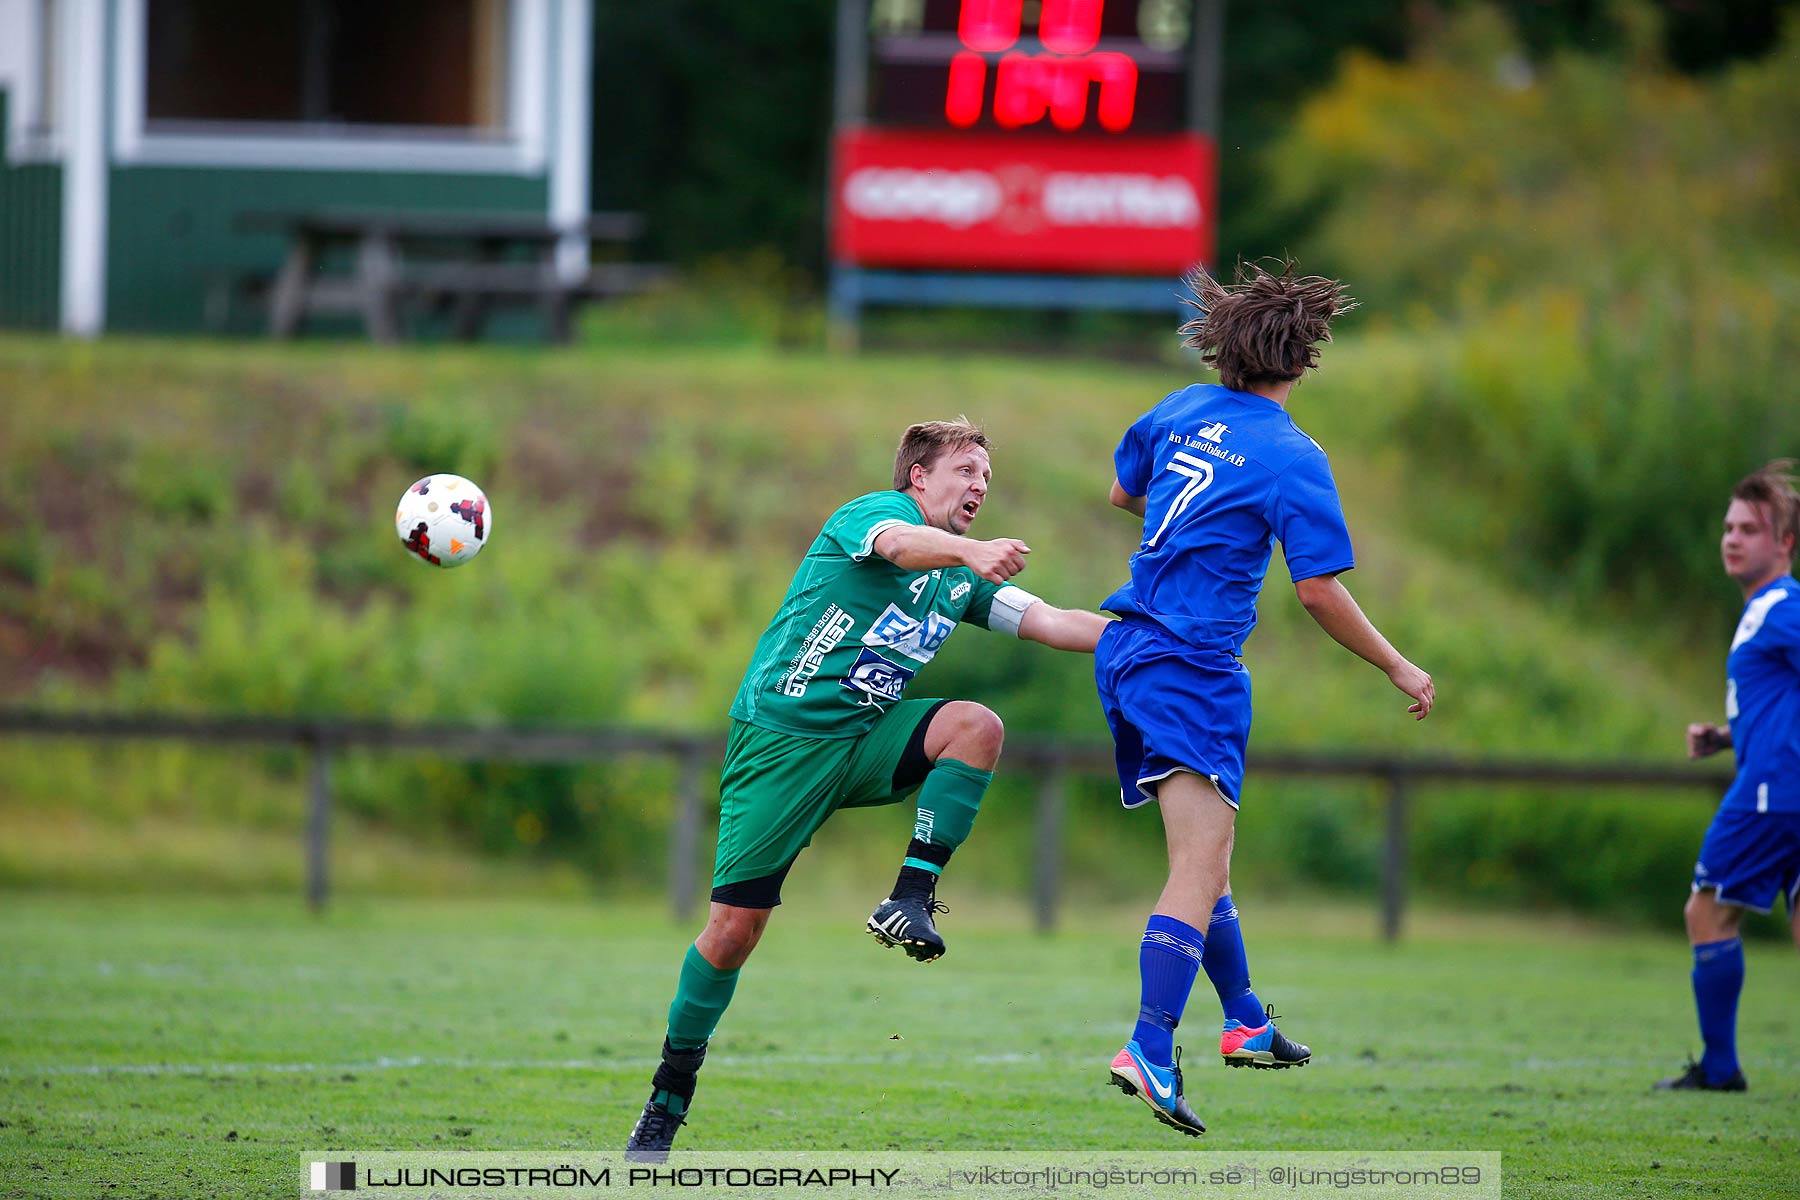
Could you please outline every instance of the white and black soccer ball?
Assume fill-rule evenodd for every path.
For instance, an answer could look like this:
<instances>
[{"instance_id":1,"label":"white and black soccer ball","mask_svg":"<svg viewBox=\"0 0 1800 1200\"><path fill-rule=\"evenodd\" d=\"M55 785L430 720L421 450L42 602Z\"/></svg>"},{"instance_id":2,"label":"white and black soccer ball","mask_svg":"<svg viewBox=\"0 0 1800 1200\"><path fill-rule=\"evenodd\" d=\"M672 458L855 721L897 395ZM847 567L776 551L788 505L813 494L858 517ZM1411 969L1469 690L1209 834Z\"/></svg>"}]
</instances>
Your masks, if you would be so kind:
<instances>
[{"instance_id":1,"label":"white and black soccer ball","mask_svg":"<svg viewBox=\"0 0 1800 1200\"><path fill-rule=\"evenodd\" d=\"M431 565L448 568L462 565L475 557L493 536L493 508L480 488L467 479L450 473L426 476L407 489L399 503L396 520L397 533L407 550Z\"/></svg>"}]
</instances>

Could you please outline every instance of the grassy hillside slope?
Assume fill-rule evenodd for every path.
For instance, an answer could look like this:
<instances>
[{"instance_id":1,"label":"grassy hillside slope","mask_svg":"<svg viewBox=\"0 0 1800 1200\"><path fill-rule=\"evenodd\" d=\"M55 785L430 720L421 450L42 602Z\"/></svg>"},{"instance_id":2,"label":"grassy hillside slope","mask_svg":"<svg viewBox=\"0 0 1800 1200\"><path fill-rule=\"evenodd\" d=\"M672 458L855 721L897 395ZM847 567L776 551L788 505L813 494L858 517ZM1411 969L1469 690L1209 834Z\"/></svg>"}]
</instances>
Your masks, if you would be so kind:
<instances>
[{"instance_id":1,"label":"grassy hillside slope","mask_svg":"<svg viewBox=\"0 0 1800 1200\"><path fill-rule=\"evenodd\" d=\"M887 485L894 441L906 422L967 412L996 440L994 493L973 532L1023 537L1035 550L1021 583L1060 604L1093 606L1120 581L1137 529L1104 501L1117 432L1187 375L1181 370L1054 361L788 356L753 350L534 350L131 342L79 345L13 336L0 348L0 687L10 699L64 706L617 722L717 730L749 650L823 516L847 497ZM1302 613L1276 561L1247 659L1257 683L1256 745L1675 761L1681 725L1716 708L1717 646L1679 656L1656 631L1594 621L1417 538L1420 517L1445 503L1479 506L1479 497L1422 495L1406 477L1379 381L1408 365L1389 341L1333 347L1326 372L1299 392L1294 415L1331 453L1362 563L1347 580L1377 623L1439 680L1440 709L1417 726L1382 676L1331 644ZM638 848L664 833L666 776L659 768L513 768L351 760L338 781L350 810L381 829L442 831L493 850L557 856L606 879L655 871ZM1708 801L1530 795L1516 801L1435 791L1419 828L1419 864L1434 883L1508 900L1561 892L1584 873L1538 861L1562 842L1641 845L1636 872L1678 892ZM276 828L292 823L296 764L279 756L206 757L179 750L0 745L0 829L42 828L47 806L106 826L175 818ZM913 692L978 696L1002 712L1012 731L1101 740L1088 661L969 632L955 638ZM1372 797L1360 786L1251 784L1245 811L1267 802L1282 820L1245 821L1239 859L1249 869L1359 886L1373 871ZM481 482L494 503L494 543L471 567L440 573L407 558L392 535L391 504L415 477L454 470ZM1104 780L1078 796L1079 859L1109 860L1114 838L1138 847L1155 830L1109 813ZM0 881L81 881L53 855L0 856ZM990 826L1024 832L1024 806L995 803ZM993 863L997 884L1023 878L1022 855ZM1580 902L1617 905L1615 878Z\"/></svg>"}]
</instances>

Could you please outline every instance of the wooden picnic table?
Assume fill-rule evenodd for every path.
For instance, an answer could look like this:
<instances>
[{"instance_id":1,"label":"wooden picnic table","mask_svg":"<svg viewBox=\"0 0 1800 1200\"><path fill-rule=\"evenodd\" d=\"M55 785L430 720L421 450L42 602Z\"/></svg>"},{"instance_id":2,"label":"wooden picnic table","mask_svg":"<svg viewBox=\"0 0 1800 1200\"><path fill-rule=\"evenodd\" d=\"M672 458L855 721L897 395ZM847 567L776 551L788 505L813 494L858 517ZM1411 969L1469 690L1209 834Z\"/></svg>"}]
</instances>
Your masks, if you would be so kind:
<instances>
[{"instance_id":1,"label":"wooden picnic table","mask_svg":"<svg viewBox=\"0 0 1800 1200\"><path fill-rule=\"evenodd\" d=\"M636 213L602 212L568 225L532 214L335 209L307 211L241 213L234 224L242 232L281 232L288 244L269 296L269 332L275 338L291 338L309 315L359 315L371 340L390 343L402 337L404 308L419 305L450 309L452 337L465 341L479 336L495 304L524 301L542 309L551 335L560 343L569 340L573 308L584 299L637 292L669 273L662 265L603 261L572 277L558 269L558 249L569 237L624 245L641 233L644 221ZM347 250L345 269L325 270L339 262L332 251Z\"/></svg>"}]
</instances>

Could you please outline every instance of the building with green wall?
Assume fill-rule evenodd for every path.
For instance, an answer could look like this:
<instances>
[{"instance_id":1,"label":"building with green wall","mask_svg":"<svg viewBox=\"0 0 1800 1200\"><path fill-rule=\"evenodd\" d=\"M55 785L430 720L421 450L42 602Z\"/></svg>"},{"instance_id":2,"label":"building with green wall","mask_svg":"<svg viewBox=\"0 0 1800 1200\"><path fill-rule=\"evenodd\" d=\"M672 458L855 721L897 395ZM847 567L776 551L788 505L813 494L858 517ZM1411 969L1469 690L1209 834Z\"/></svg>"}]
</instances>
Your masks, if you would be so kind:
<instances>
[{"instance_id":1,"label":"building with green wall","mask_svg":"<svg viewBox=\"0 0 1800 1200\"><path fill-rule=\"evenodd\" d=\"M0 0L0 325L59 329L79 336L118 331L183 331L217 327L237 280L276 268L284 248L280 234L243 219L250 214L357 208L526 212L573 224L588 215L593 0L79 0ZM571 273L584 269L585 245L572 238L559 260Z\"/></svg>"}]
</instances>

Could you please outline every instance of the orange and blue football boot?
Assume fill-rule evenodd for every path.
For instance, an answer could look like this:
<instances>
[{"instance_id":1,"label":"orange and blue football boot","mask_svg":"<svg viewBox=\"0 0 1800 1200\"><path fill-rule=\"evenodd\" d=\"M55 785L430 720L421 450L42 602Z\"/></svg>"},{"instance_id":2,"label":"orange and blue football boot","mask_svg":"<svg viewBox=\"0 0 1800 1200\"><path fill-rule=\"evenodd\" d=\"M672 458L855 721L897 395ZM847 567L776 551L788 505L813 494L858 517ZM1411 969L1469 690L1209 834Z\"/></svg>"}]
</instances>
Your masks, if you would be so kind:
<instances>
[{"instance_id":1,"label":"orange and blue football boot","mask_svg":"<svg viewBox=\"0 0 1800 1200\"><path fill-rule=\"evenodd\" d=\"M1205 1126L1185 1101L1182 1074L1179 1064L1182 1050L1178 1047L1174 1051L1175 1063L1169 1066L1160 1066L1147 1061L1137 1040L1132 1040L1120 1051L1111 1064L1111 1083L1129 1096L1137 1096L1145 1102L1159 1121L1189 1136L1197 1137L1205 1132Z\"/></svg>"},{"instance_id":2,"label":"orange and blue football boot","mask_svg":"<svg viewBox=\"0 0 1800 1200\"><path fill-rule=\"evenodd\" d=\"M1308 1046L1289 1040L1276 1026L1273 1005L1265 1007L1266 1020L1260 1027L1250 1027L1230 1018L1224 1022L1220 1045L1221 1054L1227 1066L1240 1067L1247 1066L1259 1069L1283 1069L1294 1066L1305 1066L1312 1054Z\"/></svg>"}]
</instances>

